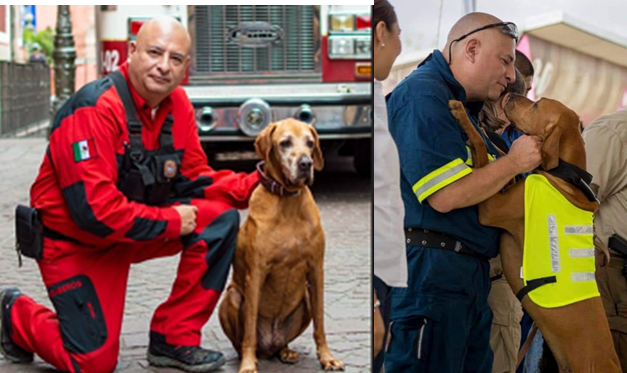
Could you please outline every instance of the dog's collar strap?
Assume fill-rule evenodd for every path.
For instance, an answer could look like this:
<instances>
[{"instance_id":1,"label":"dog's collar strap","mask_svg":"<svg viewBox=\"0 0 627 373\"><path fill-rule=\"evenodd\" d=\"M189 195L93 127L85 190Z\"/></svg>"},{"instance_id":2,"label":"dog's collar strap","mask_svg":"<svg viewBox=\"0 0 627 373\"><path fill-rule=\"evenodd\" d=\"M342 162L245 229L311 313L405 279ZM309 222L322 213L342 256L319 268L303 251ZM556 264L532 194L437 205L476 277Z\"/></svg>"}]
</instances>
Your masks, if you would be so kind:
<instances>
[{"instance_id":1,"label":"dog's collar strap","mask_svg":"<svg viewBox=\"0 0 627 373\"><path fill-rule=\"evenodd\" d=\"M594 193L589 186L592 180L592 175L574 165L559 159L558 167L548 171L549 174L560 178L568 182L581 190L590 202L599 202Z\"/></svg>"},{"instance_id":2,"label":"dog's collar strap","mask_svg":"<svg viewBox=\"0 0 627 373\"><path fill-rule=\"evenodd\" d=\"M283 186L275 180L269 177L264 173L263 168L265 161L260 161L256 166L260 181L261 184L271 193L281 197L291 196L298 195L301 191L289 191Z\"/></svg>"}]
</instances>

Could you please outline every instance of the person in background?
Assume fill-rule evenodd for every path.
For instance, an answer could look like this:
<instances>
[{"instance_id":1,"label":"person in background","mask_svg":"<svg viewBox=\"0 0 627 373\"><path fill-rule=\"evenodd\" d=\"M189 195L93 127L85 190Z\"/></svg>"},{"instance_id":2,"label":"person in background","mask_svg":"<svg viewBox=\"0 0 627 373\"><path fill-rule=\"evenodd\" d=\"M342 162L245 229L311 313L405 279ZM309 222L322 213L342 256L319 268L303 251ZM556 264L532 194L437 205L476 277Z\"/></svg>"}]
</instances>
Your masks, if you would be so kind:
<instances>
[{"instance_id":1,"label":"person in background","mask_svg":"<svg viewBox=\"0 0 627 373\"><path fill-rule=\"evenodd\" d=\"M534 75L534 69L532 64L530 60L520 51L516 50L515 68L522 74L523 80L525 83L526 90L523 94L526 96L532 87ZM521 136L522 136L522 133L518 131L511 126L507 125L503 130L501 134L507 145L511 147L513 142Z\"/></svg>"},{"instance_id":2,"label":"person in background","mask_svg":"<svg viewBox=\"0 0 627 373\"><path fill-rule=\"evenodd\" d=\"M532 63L526 55L520 51L516 49L516 57L515 66L518 71L522 74L524 83L526 88L523 94L526 96L532 88L534 76L535 71Z\"/></svg>"},{"instance_id":3,"label":"person in background","mask_svg":"<svg viewBox=\"0 0 627 373\"><path fill-rule=\"evenodd\" d=\"M627 110L622 110L600 117L587 125L583 132L587 161L587 172L593 176L590 186L600 202L599 208L594 215L595 245L597 249L597 283L613 339L614 344L623 372L627 372L627 281L622 272L627 257L616 250L615 240L610 245L610 238L615 235L627 239L627 184ZM610 250L611 261L605 264L604 256L600 250L603 245Z\"/></svg>"},{"instance_id":4,"label":"person in background","mask_svg":"<svg viewBox=\"0 0 627 373\"><path fill-rule=\"evenodd\" d=\"M526 94L526 86L524 82L523 77L519 70L515 68L516 80L512 83L508 84L506 88L496 102L486 101L479 115L479 126L484 129L490 140L504 153L509 152L509 147L502 137L500 136L505 128L509 126L510 122L506 116L503 107L505 103L504 100L506 93L513 93L522 95Z\"/></svg>"},{"instance_id":5,"label":"person in background","mask_svg":"<svg viewBox=\"0 0 627 373\"><path fill-rule=\"evenodd\" d=\"M407 267L403 234L403 224L404 208L400 193L400 171L398 151L389 133L386 108L380 81L386 79L395 60L401 51L400 30L393 7L387 0L375 0L373 15L374 55L374 192L374 279L375 297L379 303L378 307L375 299L375 317L380 314L381 319L375 319L375 345L382 345L386 335L389 322L389 303L387 298L391 287L407 287ZM375 352L373 372L379 372L383 364L385 352L384 348L380 353ZM385 329L381 334L381 325Z\"/></svg>"},{"instance_id":6,"label":"person in background","mask_svg":"<svg viewBox=\"0 0 627 373\"><path fill-rule=\"evenodd\" d=\"M31 53L28 62L31 63L38 63L47 64L47 60L45 54L41 53L40 46L38 43L33 43L31 47Z\"/></svg>"}]
</instances>

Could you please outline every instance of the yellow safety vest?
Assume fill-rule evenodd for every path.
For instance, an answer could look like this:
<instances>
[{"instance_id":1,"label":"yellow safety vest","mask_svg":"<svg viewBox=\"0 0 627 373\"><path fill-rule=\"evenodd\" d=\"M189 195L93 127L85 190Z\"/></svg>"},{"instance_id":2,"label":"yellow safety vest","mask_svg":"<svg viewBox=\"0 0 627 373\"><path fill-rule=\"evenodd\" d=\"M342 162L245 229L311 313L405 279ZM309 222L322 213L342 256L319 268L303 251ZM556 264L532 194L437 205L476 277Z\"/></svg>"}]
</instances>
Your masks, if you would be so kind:
<instances>
[{"instance_id":1,"label":"yellow safety vest","mask_svg":"<svg viewBox=\"0 0 627 373\"><path fill-rule=\"evenodd\" d=\"M542 307L551 308L559 307L594 297L600 296L595 279L595 261L593 239L593 217L591 212L580 209L572 204L542 175L532 174L525 179L525 237L522 274L526 286L529 281L556 276L556 283L548 283L530 291L528 295L532 301Z\"/></svg>"}]
</instances>

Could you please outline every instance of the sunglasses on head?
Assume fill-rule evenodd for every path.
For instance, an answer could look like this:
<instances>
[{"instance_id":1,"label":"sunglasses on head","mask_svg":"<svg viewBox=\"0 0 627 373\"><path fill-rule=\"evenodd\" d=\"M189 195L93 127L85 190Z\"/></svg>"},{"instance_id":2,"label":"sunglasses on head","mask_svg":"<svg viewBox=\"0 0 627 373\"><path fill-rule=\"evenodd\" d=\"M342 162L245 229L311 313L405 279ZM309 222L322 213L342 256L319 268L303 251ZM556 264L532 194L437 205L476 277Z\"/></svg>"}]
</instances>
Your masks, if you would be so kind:
<instances>
[{"instance_id":1,"label":"sunglasses on head","mask_svg":"<svg viewBox=\"0 0 627 373\"><path fill-rule=\"evenodd\" d=\"M453 43L460 41L473 34L477 32L492 28L501 27L501 32L506 35L511 37L518 43L519 34L517 26L512 22L501 22L499 23L489 24L471 31L456 39L451 42L449 46L449 66L451 59L451 50Z\"/></svg>"}]
</instances>

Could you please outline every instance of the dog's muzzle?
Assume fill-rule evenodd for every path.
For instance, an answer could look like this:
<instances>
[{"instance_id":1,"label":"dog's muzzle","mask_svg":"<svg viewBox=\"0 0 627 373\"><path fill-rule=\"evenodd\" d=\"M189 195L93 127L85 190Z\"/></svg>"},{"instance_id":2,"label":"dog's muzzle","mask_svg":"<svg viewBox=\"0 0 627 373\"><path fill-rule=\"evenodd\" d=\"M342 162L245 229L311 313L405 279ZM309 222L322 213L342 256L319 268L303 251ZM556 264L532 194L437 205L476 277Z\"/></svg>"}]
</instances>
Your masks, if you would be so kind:
<instances>
[{"instance_id":1,"label":"dog's muzzle","mask_svg":"<svg viewBox=\"0 0 627 373\"><path fill-rule=\"evenodd\" d=\"M299 159L298 164L298 169L300 173L308 173L310 172L313 165L313 161L308 156L303 156Z\"/></svg>"}]
</instances>

